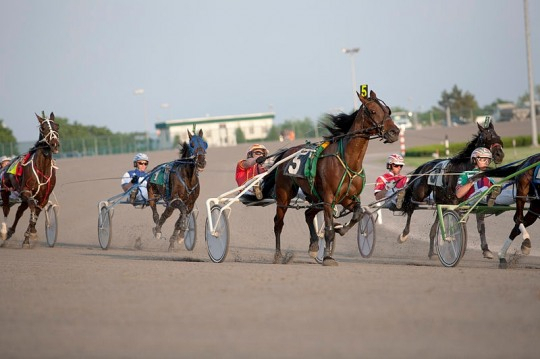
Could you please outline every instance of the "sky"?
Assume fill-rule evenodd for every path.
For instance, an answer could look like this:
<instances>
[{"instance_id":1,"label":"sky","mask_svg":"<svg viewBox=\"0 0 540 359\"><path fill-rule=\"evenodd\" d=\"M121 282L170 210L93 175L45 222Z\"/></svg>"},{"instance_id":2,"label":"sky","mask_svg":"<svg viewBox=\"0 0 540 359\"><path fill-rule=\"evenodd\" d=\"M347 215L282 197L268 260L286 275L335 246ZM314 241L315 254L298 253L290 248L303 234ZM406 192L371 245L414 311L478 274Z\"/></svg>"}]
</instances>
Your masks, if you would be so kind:
<instances>
[{"instance_id":1,"label":"sky","mask_svg":"<svg viewBox=\"0 0 540 359\"><path fill-rule=\"evenodd\" d=\"M114 132L155 131L154 123L172 119L268 112L275 112L277 122L310 118L315 121L326 113L352 112L354 104L353 85L365 84L391 107L398 106L413 111L425 111L437 105L443 91L450 91L454 85L473 94L481 107L499 99L515 101L529 90L523 0L336 0L332 1L282 0L263 1L253 0L151 0L0 0L2 27L0 34L0 118L20 142L37 140L37 123L34 113L45 111L81 124L108 128ZM540 83L540 0L528 0L529 27L535 85ZM341 52L345 48L360 48L354 56ZM145 89L143 94L135 95L137 89Z\"/></svg>"}]
</instances>

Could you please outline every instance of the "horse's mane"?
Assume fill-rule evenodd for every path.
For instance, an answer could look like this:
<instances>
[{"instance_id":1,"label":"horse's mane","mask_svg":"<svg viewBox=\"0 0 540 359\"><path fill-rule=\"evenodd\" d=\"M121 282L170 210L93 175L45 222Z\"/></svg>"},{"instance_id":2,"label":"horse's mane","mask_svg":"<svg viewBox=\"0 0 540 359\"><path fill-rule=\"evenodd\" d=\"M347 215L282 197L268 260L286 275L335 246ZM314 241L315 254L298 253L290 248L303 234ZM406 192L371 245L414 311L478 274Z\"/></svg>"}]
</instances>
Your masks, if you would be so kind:
<instances>
[{"instance_id":1,"label":"horse's mane","mask_svg":"<svg viewBox=\"0 0 540 359\"><path fill-rule=\"evenodd\" d=\"M480 134L478 133L473 136L473 137L461 151L454 156L450 158L450 163L451 165L455 165L461 163L470 161L470 156L472 153L477 147L476 143Z\"/></svg>"},{"instance_id":2,"label":"horse's mane","mask_svg":"<svg viewBox=\"0 0 540 359\"><path fill-rule=\"evenodd\" d=\"M179 158L181 159L185 159L189 157L190 152L188 143L184 141L180 146L179 154Z\"/></svg>"},{"instance_id":3,"label":"horse's mane","mask_svg":"<svg viewBox=\"0 0 540 359\"><path fill-rule=\"evenodd\" d=\"M356 117L359 110L355 110L352 114L341 113L337 115L333 115L327 114L325 122L321 122L321 125L329 131L331 135L324 136L324 139L329 140L334 137L343 135L348 133Z\"/></svg>"}]
</instances>

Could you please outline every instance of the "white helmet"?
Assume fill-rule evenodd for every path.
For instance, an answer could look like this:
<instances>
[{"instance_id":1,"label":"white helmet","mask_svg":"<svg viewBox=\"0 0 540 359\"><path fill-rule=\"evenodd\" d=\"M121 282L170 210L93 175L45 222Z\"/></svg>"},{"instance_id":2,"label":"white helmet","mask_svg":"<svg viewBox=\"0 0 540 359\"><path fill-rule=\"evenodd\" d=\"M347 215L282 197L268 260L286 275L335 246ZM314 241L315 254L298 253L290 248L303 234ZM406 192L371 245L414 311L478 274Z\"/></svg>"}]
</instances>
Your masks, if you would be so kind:
<instances>
[{"instance_id":1,"label":"white helmet","mask_svg":"<svg viewBox=\"0 0 540 359\"><path fill-rule=\"evenodd\" d=\"M492 154L490 150L484 147L477 147L472 153L470 158L473 163L476 158L489 158L491 161L492 157Z\"/></svg>"},{"instance_id":2,"label":"white helmet","mask_svg":"<svg viewBox=\"0 0 540 359\"><path fill-rule=\"evenodd\" d=\"M392 154L388 156L387 161L387 165L392 164L400 165L404 165L404 159L401 155L397 154Z\"/></svg>"},{"instance_id":3,"label":"white helmet","mask_svg":"<svg viewBox=\"0 0 540 359\"><path fill-rule=\"evenodd\" d=\"M6 156L2 156L1 158L0 156L0 163L4 162L5 161L10 161L11 159L11 158Z\"/></svg>"},{"instance_id":4,"label":"white helmet","mask_svg":"<svg viewBox=\"0 0 540 359\"><path fill-rule=\"evenodd\" d=\"M253 144L249 149L247 153L247 157L253 157L253 152L256 150L261 150L263 151L265 156L269 155L268 154L268 151L266 147L264 145L260 144Z\"/></svg>"},{"instance_id":5,"label":"white helmet","mask_svg":"<svg viewBox=\"0 0 540 359\"><path fill-rule=\"evenodd\" d=\"M149 161L149 159L147 155L143 153L138 153L134 156L133 160L133 163L136 168L136 162L139 161Z\"/></svg>"}]
</instances>

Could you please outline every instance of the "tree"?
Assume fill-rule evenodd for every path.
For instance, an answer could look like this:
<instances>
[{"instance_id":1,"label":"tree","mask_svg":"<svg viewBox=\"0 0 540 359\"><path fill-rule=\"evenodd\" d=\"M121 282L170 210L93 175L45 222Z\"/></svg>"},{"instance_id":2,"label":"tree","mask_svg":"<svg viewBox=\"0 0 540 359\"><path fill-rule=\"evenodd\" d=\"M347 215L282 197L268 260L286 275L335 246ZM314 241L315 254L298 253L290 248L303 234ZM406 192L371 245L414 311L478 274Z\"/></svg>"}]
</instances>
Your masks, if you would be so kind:
<instances>
[{"instance_id":1,"label":"tree","mask_svg":"<svg viewBox=\"0 0 540 359\"><path fill-rule=\"evenodd\" d=\"M528 91L518 98L517 103L518 107L524 107L525 105L525 103L529 103L530 102L530 98L529 93ZM534 87L535 97L534 95L535 101L536 101L540 100L540 84L539 84Z\"/></svg>"},{"instance_id":2,"label":"tree","mask_svg":"<svg viewBox=\"0 0 540 359\"><path fill-rule=\"evenodd\" d=\"M238 144L241 144L246 142L246 138L244 133L240 127L238 127L235 131L236 140Z\"/></svg>"},{"instance_id":3,"label":"tree","mask_svg":"<svg viewBox=\"0 0 540 359\"><path fill-rule=\"evenodd\" d=\"M474 114L478 109L478 104L475 98L471 93L467 91L465 93L455 85L454 85L451 92L443 91L441 95L441 99L438 103L444 112L448 106L450 111L453 115L458 117L467 118L472 121Z\"/></svg>"},{"instance_id":4,"label":"tree","mask_svg":"<svg viewBox=\"0 0 540 359\"><path fill-rule=\"evenodd\" d=\"M0 145L1 143L0 150L0 155L5 155L10 156L18 153L18 149L16 143L17 143L16 139L13 134L12 130L4 126L3 122L4 120L0 118Z\"/></svg>"},{"instance_id":5,"label":"tree","mask_svg":"<svg viewBox=\"0 0 540 359\"><path fill-rule=\"evenodd\" d=\"M276 126L272 126L265 140L268 141L274 141L279 140L280 133L280 129Z\"/></svg>"}]
</instances>

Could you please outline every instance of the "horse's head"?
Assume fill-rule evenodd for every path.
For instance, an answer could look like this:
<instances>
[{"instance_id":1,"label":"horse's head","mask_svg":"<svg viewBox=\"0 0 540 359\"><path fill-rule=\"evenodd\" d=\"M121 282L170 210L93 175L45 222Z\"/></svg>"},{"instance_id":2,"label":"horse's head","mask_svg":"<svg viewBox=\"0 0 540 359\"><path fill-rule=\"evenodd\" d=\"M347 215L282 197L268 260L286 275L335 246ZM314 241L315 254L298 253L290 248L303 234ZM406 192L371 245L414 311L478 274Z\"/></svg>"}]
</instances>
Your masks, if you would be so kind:
<instances>
[{"instance_id":1,"label":"horse's head","mask_svg":"<svg viewBox=\"0 0 540 359\"><path fill-rule=\"evenodd\" d=\"M39 126L40 138L39 142L43 142L47 144L51 149L52 153L58 153L59 151L60 143L58 131L59 129L59 124L54 121L55 119L54 113L51 113L48 119L47 119L36 114L36 116L40 124Z\"/></svg>"},{"instance_id":2,"label":"horse's head","mask_svg":"<svg viewBox=\"0 0 540 359\"><path fill-rule=\"evenodd\" d=\"M487 148L492 152L493 160L496 164L500 164L504 158L503 143L499 135L495 131L492 122L488 120L488 123L483 125L478 124L479 131L476 143L476 147L483 147Z\"/></svg>"},{"instance_id":3,"label":"horse's head","mask_svg":"<svg viewBox=\"0 0 540 359\"><path fill-rule=\"evenodd\" d=\"M357 116L362 116L369 121L363 121L363 126L367 131L368 134L380 137L384 140L384 143L392 143L398 140L400 131L394 122L391 117L391 110L382 100L378 99L376 94L374 91L370 91L370 95L368 99L356 92L362 104Z\"/></svg>"},{"instance_id":4,"label":"horse's head","mask_svg":"<svg viewBox=\"0 0 540 359\"><path fill-rule=\"evenodd\" d=\"M201 171L205 168L206 164L206 158L205 160L206 152L207 147L208 149L208 144L203 139L203 133L202 129L198 131L198 135L192 134L188 129L189 143L189 147L190 157L193 157L195 159L195 163L198 170Z\"/></svg>"}]
</instances>

